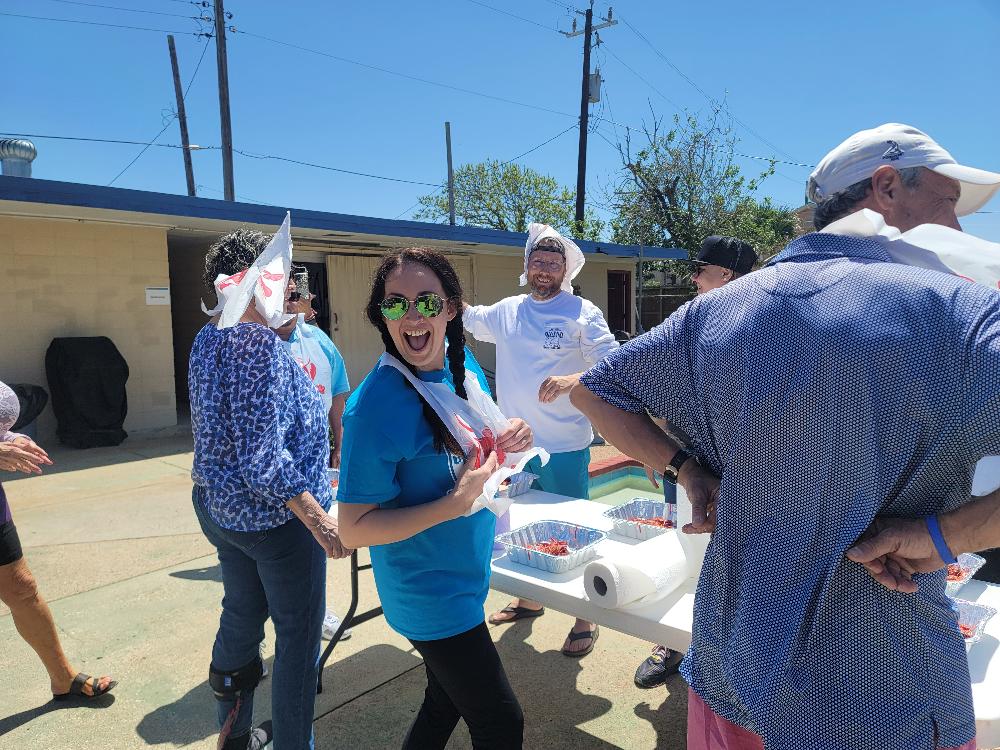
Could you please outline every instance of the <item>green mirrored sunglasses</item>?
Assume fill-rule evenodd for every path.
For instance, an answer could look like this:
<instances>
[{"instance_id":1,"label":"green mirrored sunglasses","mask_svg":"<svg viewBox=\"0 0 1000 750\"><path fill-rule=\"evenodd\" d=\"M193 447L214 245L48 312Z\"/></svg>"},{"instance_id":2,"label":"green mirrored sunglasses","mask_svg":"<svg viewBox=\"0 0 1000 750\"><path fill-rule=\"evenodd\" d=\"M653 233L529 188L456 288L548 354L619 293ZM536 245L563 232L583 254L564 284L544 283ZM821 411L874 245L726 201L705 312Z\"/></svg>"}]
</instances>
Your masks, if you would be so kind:
<instances>
[{"instance_id":1,"label":"green mirrored sunglasses","mask_svg":"<svg viewBox=\"0 0 1000 750\"><path fill-rule=\"evenodd\" d=\"M417 296L413 302L418 313L425 318L434 318L444 310L445 300L435 293L425 293ZM389 320L398 320L405 316L411 304L409 300L400 295L389 295L380 304L380 309L384 317Z\"/></svg>"}]
</instances>

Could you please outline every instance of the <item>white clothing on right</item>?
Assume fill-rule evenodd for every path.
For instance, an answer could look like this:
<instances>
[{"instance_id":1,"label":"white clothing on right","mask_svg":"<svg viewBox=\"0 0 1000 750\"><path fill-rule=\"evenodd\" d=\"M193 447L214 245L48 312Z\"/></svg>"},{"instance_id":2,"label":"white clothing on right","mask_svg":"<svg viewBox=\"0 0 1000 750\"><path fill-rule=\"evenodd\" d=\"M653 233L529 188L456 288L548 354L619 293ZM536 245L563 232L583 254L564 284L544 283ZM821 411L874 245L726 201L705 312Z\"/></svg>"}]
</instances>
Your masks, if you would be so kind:
<instances>
[{"instance_id":1,"label":"white clothing on right","mask_svg":"<svg viewBox=\"0 0 1000 750\"><path fill-rule=\"evenodd\" d=\"M535 446L544 448L551 454L581 450L589 446L593 439L593 430L587 418L573 406L566 395L547 405L539 402L538 393L542 382L550 376L575 374L585 371L619 346L599 308L588 300L562 291L549 300L539 301L526 294L508 297L492 305L469 306L464 311L462 323L476 340L496 344L496 383L500 409L506 416L523 418L532 428Z\"/></svg>"}]
</instances>

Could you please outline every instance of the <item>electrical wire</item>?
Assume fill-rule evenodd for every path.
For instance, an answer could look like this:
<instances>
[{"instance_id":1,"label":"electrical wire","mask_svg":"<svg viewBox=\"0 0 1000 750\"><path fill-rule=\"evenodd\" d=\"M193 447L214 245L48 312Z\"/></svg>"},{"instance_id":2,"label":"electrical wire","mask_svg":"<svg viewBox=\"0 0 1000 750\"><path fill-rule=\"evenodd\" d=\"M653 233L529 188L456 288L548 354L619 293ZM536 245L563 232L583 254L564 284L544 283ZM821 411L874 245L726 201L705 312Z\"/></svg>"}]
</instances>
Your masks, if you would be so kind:
<instances>
[{"instance_id":1,"label":"electrical wire","mask_svg":"<svg viewBox=\"0 0 1000 750\"><path fill-rule=\"evenodd\" d=\"M50 2L55 2L78 6L117 10L118 11L166 16L180 18L192 18L194 17L176 13L123 7L85 2L78 0L47 0Z\"/></svg>"},{"instance_id":2,"label":"electrical wire","mask_svg":"<svg viewBox=\"0 0 1000 750\"><path fill-rule=\"evenodd\" d=\"M73 19L43 17L5 12L0 11L0 16L4 16L25 19L69 23L123 29L136 30L168 34L176 34L178 35L189 34L196 36L202 36L203 32L180 31L164 29L158 29L119 24L114 24Z\"/></svg>"},{"instance_id":3,"label":"electrical wire","mask_svg":"<svg viewBox=\"0 0 1000 750\"><path fill-rule=\"evenodd\" d=\"M234 148L233 152L248 158L260 160L274 160L329 171L387 181L431 187L441 188L446 186L442 184L386 176L334 167L276 155L256 154Z\"/></svg>"},{"instance_id":4,"label":"electrical wire","mask_svg":"<svg viewBox=\"0 0 1000 750\"><path fill-rule=\"evenodd\" d=\"M231 32L306 52L349 64L437 87L455 91L479 97L561 116L576 118L578 115L560 111L542 106L519 101L420 77L340 56L323 51L249 32L239 29L230 29Z\"/></svg>"},{"instance_id":5,"label":"electrical wire","mask_svg":"<svg viewBox=\"0 0 1000 750\"><path fill-rule=\"evenodd\" d=\"M610 48L605 51L610 55L620 64L662 98L674 107L678 111L683 111L684 108L667 96L641 74L617 55ZM606 42L602 46L606 47Z\"/></svg>"},{"instance_id":6,"label":"electrical wire","mask_svg":"<svg viewBox=\"0 0 1000 750\"><path fill-rule=\"evenodd\" d=\"M545 25L539 22L533 20L510 12L476 0L466 0L464 1L516 19L521 21L541 28L551 32L557 32L557 29Z\"/></svg>"}]
</instances>

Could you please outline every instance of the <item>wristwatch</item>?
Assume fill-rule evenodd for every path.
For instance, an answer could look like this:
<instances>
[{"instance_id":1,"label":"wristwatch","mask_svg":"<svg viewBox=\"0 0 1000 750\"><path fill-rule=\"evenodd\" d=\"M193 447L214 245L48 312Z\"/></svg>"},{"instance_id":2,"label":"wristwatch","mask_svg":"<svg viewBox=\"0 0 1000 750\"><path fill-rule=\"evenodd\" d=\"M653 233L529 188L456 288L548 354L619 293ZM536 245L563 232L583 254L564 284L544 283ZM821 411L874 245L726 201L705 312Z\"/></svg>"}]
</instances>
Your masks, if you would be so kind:
<instances>
[{"instance_id":1,"label":"wristwatch","mask_svg":"<svg viewBox=\"0 0 1000 750\"><path fill-rule=\"evenodd\" d=\"M697 464L697 459L694 455L683 448L679 448L669 463L663 470L663 478L672 484L677 484L679 472L685 463L689 460L694 460Z\"/></svg>"}]
</instances>

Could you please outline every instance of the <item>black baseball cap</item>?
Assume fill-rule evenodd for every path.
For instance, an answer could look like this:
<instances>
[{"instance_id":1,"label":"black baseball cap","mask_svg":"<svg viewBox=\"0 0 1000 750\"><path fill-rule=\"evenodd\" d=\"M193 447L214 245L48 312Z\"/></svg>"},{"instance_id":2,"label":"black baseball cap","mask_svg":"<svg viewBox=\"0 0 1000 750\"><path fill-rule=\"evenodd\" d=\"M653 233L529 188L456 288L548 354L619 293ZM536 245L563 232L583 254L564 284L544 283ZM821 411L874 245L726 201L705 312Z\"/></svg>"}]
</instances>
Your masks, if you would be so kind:
<instances>
[{"instance_id":1,"label":"black baseball cap","mask_svg":"<svg viewBox=\"0 0 1000 750\"><path fill-rule=\"evenodd\" d=\"M695 260L681 261L695 266L716 265L743 274L750 272L759 259L751 245L734 237L714 235L704 239Z\"/></svg>"}]
</instances>

